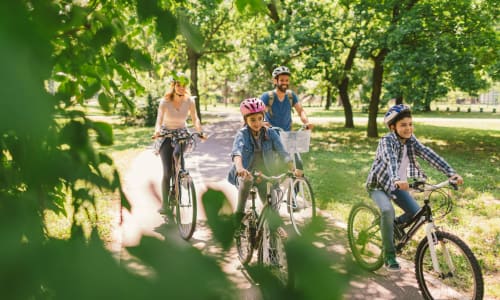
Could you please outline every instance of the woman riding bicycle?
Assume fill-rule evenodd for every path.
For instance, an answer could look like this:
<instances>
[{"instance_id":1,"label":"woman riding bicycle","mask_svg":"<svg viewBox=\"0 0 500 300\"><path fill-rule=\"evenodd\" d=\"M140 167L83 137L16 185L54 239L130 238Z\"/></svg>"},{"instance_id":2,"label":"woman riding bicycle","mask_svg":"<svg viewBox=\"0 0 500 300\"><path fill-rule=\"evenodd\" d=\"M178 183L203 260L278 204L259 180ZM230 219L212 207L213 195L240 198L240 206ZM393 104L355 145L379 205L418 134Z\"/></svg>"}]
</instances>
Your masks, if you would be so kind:
<instances>
[{"instance_id":1,"label":"woman riding bicycle","mask_svg":"<svg viewBox=\"0 0 500 300\"><path fill-rule=\"evenodd\" d=\"M414 130L410 108L406 105L399 104L391 107L385 115L384 123L391 132L380 139L376 155L367 179L366 186L371 198L375 201L381 212L381 230L384 252L384 260L386 269L390 271L400 271L400 266L396 259L396 252L393 239L395 223L402 226L419 210L419 205L409 193L408 177L415 178L426 178L415 157L419 157L428 162L438 170L444 173L449 177L456 180L458 184L462 184L463 180L445 160L439 156L431 149L423 145L413 134ZM391 198L405 212L396 219L394 208L391 202Z\"/></svg>"},{"instance_id":2,"label":"woman riding bicycle","mask_svg":"<svg viewBox=\"0 0 500 300\"><path fill-rule=\"evenodd\" d=\"M250 98L242 101L240 105L240 110L245 122L245 126L239 130L235 137L231 154L233 162L233 165L229 173L228 181L239 188L238 202L235 214L235 224L239 224L243 216L246 202L253 183L252 170L257 170L262 172L266 175L270 176L282 173L284 165L283 163L288 163L288 168L293 170L293 163L291 157L286 151L276 131L263 127L265 106L261 100L256 98ZM256 183L261 201L266 201L266 182Z\"/></svg>"},{"instance_id":3,"label":"woman riding bicycle","mask_svg":"<svg viewBox=\"0 0 500 300\"><path fill-rule=\"evenodd\" d=\"M191 97L187 89L190 82L189 78L184 73L178 72L172 75L170 79L170 89L161 100L159 104L154 136L157 137L170 133L181 135L187 131L186 122L189 113L193 124L198 132L202 133L202 126L196 113L195 102ZM155 151L160 155L163 169L163 176L161 181L162 203L158 213L165 214L168 203L168 194L170 190L170 182L172 175L172 157L177 158L180 150L177 146L175 150L172 144L172 138L158 138L155 143Z\"/></svg>"}]
</instances>

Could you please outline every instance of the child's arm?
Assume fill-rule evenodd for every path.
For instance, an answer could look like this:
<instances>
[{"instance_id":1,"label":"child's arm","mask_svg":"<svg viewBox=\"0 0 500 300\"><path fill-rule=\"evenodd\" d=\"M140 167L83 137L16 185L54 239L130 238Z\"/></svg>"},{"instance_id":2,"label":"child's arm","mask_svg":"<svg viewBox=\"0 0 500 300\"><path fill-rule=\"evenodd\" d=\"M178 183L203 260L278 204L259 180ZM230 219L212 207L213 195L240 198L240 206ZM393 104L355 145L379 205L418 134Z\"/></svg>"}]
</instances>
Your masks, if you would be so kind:
<instances>
[{"instance_id":1,"label":"child's arm","mask_svg":"<svg viewBox=\"0 0 500 300\"><path fill-rule=\"evenodd\" d=\"M454 169L441 157L430 148L422 144L417 140L415 140L415 154L419 157L426 161L438 170L450 177L454 176L456 173Z\"/></svg>"},{"instance_id":2,"label":"child's arm","mask_svg":"<svg viewBox=\"0 0 500 300\"><path fill-rule=\"evenodd\" d=\"M377 150L377 155L384 161L387 166L387 170L390 181L392 183L391 187L391 191L397 188L404 189L404 185L405 181L401 181L399 177L398 171L399 167L397 160L398 160L398 153L396 153L390 139L388 138L382 138L379 143Z\"/></svg>"},{"instance_id":3,"label":"child's arm","mask_svg":"<svg viewBox=\"0 0 500 300\"><path fill-rule=\"evenodd\" d=\"M236 174L241 177L247 177L251 175L250 172L243 167L242 160L241 156L234 156L233 159L236 169Z\"/></svg>"}]
</instances>

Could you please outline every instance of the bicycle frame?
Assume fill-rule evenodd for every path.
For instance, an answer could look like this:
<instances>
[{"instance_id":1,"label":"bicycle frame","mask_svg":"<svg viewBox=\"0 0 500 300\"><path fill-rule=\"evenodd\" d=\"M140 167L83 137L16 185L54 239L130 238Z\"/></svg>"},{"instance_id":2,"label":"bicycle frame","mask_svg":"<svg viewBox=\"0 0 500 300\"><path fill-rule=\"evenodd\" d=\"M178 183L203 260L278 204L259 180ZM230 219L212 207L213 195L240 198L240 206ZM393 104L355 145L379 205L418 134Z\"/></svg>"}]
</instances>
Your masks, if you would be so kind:
<instances>
[{"instance_id":1,"label":"bicycle frame","mask_svg":"<svg viewBox=\"0 0 500 300\"><path fill-rule=\"evenodd\" d=\"M429 204L430 202L430 196L431 192L442 188L450 184L455 187L454 183L447 180L436 185L427 185L428 188L416 189L418 191L425 193L424 200L424 204L418 212L414 215L409 223L410 225L408 232L401 237L399 242L396 246L397 251L399 251L406 246L406 245L421 227L426 223L425 233L428 243L434 270L442 276L446 276L441 273L439 265L435 246L439 243L435 233L438 229L434 223L432 215L432 210ZM451 270L455 270L446 247L443 247L447 263ZM417 183L421 185L424 183Z\"/></svg>"}]
</instances>

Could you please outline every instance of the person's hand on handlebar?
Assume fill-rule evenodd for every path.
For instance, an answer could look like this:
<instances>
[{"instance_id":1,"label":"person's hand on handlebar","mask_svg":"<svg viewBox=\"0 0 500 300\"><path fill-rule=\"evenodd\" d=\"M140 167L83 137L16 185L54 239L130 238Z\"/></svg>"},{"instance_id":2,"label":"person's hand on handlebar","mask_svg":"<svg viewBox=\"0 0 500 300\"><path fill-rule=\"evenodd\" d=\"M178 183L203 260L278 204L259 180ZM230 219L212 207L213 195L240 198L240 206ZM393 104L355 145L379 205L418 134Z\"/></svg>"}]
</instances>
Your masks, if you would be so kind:
<instances>
[{"instance_id":1,"label":"person's hand on handlebar","mask_svg":"<svg viewBox=\"0 0 500 300\"><path fill-rule=\"evenodd\" d=\"M243 168L237 168L236 170L237 176L241 177L245 179L249 179L252 178L252 174L247 170Z\"/></svg>"},{"instance_id":2,"label":"person's hand on handlebar","mask_svg":"<svg viewBox=\"0 0 500 300\"><path fill-rule=\"evenodd\" d=\"M312 130L314 127L315 126L311 123L307 123L303 125L303 128L307 130Z\"/></svg>"},{"instance_id":3,"label":"person's hand on handlebar","mask_svg":"<svg viewBox=\"0 0 500 300\"><path fill-rule=\"evenodd\" d=\"M452 182L453 182L458 185L462 185L464 182L462 177L458 174L455 174L448 179Z\"/></svg>"},{"instance_id":4,"label":"person's hand on handlebar","mask_svg":"<svg viewBox=\"0 0 500 300\"><path fill-rule=\"evenodd\" d=\"M398 180L394 182L394 186L398 189L401 190L405 190L405 191L409 190L409 183L406 181L402 181Z\"/></svg>"},{"instance_id":5,"label":"person's hand on handlebar","mask_svg":"<svg viewBox=\"0 0 500 300\"><path fill-rule=\"evenodd\" d=\"M208 139L208 135L202 131L198 132L200 140L203 142L207 140Z\"/></svg>"},{"instance_id":6,"label":"person's hand on handlebar","mask_svg":"<svg viewBox=\"0 0 500 300\"><path fill-rule=\"evenodd\" d=\"M160 132L159 131L155 131L152 137L150 138L154 139L158 138L160 136Z\"/></svg>"}]
</instances>

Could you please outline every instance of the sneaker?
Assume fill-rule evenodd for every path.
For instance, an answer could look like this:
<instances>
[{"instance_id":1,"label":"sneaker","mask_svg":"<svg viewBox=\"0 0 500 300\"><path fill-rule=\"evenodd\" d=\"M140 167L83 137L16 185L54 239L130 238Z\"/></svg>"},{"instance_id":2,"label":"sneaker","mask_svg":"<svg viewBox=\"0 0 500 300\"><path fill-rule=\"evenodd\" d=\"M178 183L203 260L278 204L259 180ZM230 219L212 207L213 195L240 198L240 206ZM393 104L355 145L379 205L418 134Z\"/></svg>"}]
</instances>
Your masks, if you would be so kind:
<instances>
[{"instance_id":1,"label":"sneaker","mask_svg":"<svg viewBox=\"0 0 500 300\"><path fill-rule=\"evenodd\" d=\"M399 264L396 259L396 256L393 254L387 254L385 260L385 269L391 272L397 272L401 270L401 268Z\"/></svg>"}]
</instances>

